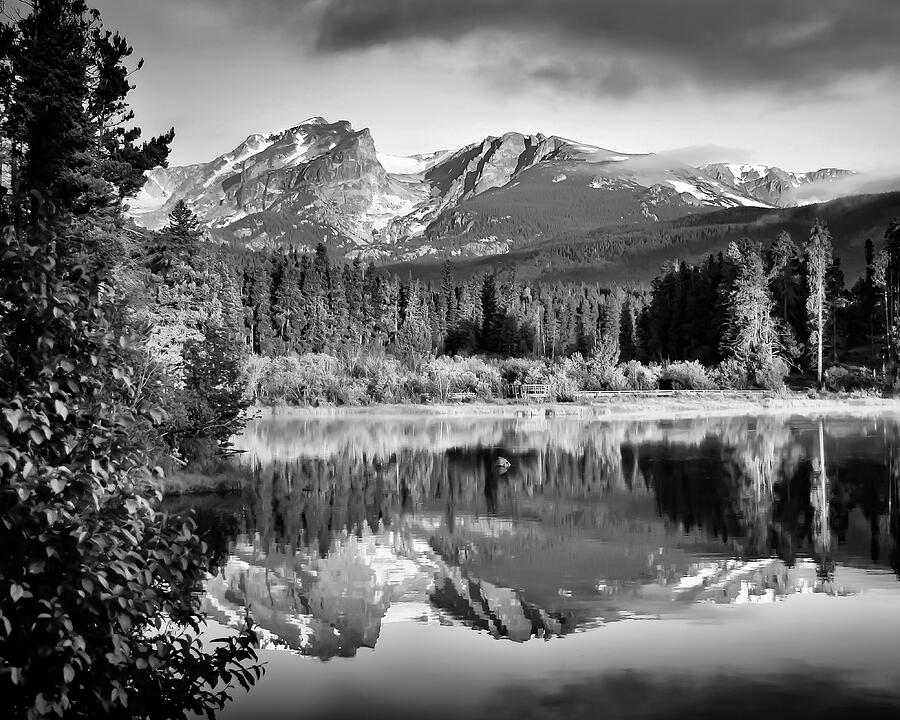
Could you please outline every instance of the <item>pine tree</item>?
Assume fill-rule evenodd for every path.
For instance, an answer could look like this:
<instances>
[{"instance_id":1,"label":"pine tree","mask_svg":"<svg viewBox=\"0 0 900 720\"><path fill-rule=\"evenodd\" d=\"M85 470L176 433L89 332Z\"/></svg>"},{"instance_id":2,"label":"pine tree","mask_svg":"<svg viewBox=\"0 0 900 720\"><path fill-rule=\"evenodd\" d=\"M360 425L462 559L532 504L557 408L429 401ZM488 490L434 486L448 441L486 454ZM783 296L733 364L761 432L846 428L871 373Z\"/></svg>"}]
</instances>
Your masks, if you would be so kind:
<instances>
[{"instance_id":1,"label":"pine tree","mask_svg":"<svg viewBox=\"0 0 900 720\"><path fill-rule=\"evenodd\" d=\"M311 352L322 352L326 347L328 340L328 332L330 317L327 294L327 275L330 264L324 246L320 245L311 264L304 273L301 293L303 304L302 314L306 317L306 325L300 333L302 340Z\"/></svg>"},{"instance_id":2,"label":"pine tree","mask_svg":"<svg viewBox=\"0 0 900 720\"><path fill-rule=\"evenodd\" d=\"M277 281L273 279L272 308L272 315L276 349L282 353L297 352L298 337L303 323L301 291L302 276L299 260L295 252L282 255L277 265L280 269L277 275Z\"/></svg>"},{"instance_id":3,"label":"pine tree","mask_svg":"<svg viewBox=\"0 0 900 720\"><path fill-rule=\"evenodd\" d=\"M246 280L244 301L246 322L250 335L250 348L253 353L264 355L269 355L273 349L274 330L272 326L271 303L271 266L268 257L260 257L253 262L245 273Z\"/></svg>"},{"instance_id":4,"label":"pine tree","mask_svg":"<svg viewBox=\"0 0 900 720\"><path fill-rule=\"evenodd\" d=\"M367 268L365 273L363 294L364 300L364 323L369 341L385 347L388 343L389 332L388 307L388 300L385 294L384 283L383 279L374 266L370 264Z\"/></svg>"},{"instance_id":5,"label":"pine tree","mask_svg":"<svg viewBox=\"0 0 900 720\"><path fill-rule=\"evenodd\" d=\"M482 278L481 295L482 318L481 335L481 344L487 351L496 351L499 344L499 330L502 324L502 314L500 304L498 282L495 274L487 274Z\"/></svg>"},{"instance_id":6,"label":"pine tree","mask_svg":"<svg viewBox=\"0 0 900 720\"><path fill-rule=\"evenodd\" d=\"M817 380L820 386L823 380L823 354L827 316L826 287L828 270L832 263L832 239L826 225L821 221L817 221L811 231L810 236L805 246L805 253L809 294L806 305L810 328L810 346L815 353L815 360L817 372Z\"/></svg>"},{"instance_id":7,"label":"pine tree","mask_svg":"<svg viewBox=\"0 0 900 720\"><path fill-rule=\"evenodd\" d=\"M894 373L895 383L900 374L900 366L898 362L900 358L900 219L893 221L885 233L882 257L879 263L882 267L878 273L881 285L883 289L886 332L889 357L894 367Z\"/></svg>"},{"instance_id":8,"label":"pine tree","mask_svg":"<svg viewBox=\"0 0 900 720\"><path fill-rule=\"evenodd\" d=\"M327 293L329 317L327 328L328 334L328 345L333 349L342 347L346 342L349 336L349 311L346 292L343 280L343 269L336 265L330 265L328 273L328 289Z\"/></svg>"},{"instance_id":9,"label":"pine tree","mask_svg":"<svg viewBox=\"0 0 900 720\"><path fill-rule=\"evenodd\" d=\"M871 350L870 361L874 367L878 360L876 337L883 331L883 313L879 305L880 294L875 282L876 260L874 244L870 238L865 243L865 257L866 267L865 274L856 281L850 292L850 320L848 324L848 340L851 345L869 345Z\"/></svg>"},{"instance_id":10,"label":"pine tree","mask_svg":"<svg viewBox=\"0 0 900 720\"><path fill-rule=\"evenodd\" d=\"M364 272L361 261L358 257L353 261L352 265L345 268L344 283L347 296L349 325L349 340L357 346L368 343L368 330L366 326L364 306Z\"/></svg>"},{"instance_id":11,"label":"pine tree","mask_svg":"<svg viewBox=\"0 0 900 720\"><path fill-rule=\"evenodd\" d=\"M637 355L636 339L635 335L636 329L633 298L629 296L625 299L622 309L619 346L620 346L620 360L626 362L635 359Z\"/></svg>"},{"instance_id":12,"label":"pine tree","mask_svg":"<svg viewBox=\"0 0 900 720\"><path fill-rule=\"evenodd\" d=\"M443 299L445 313L442 320L446 328L452 329L456 321L454 314L455 299L453 271L453 265L449 258L442 264L440 294Z\"/></svg>"},{"instance_id":13,"label":"pine tree","mask_svg":"<svg viewBox=\"0 0 900 720\"><path fill-rule=\"evenodd\" d=\"M777 326L772 316L773 303L768 288L768 279L759 247L747 240L731 242L725 255L732 267L729 280L723 291L726 308L726 320L722 341L723 351L748 366L762 362L771 362L778 350L778 335Z\"/></svg>"},{"instance_id":14,"label":"pine tree","mask_svg":"<svg viewBox=\"0 0 900 720\"><path fill-rule=\"evenodd\" d=\"M154 234L151 246L148 252L147 263L152 273L161 277L168 285L182 280L177 277L169 277L174 270L187 268L202 269L203 255L200 242L203 234L199 220L184 200L179 200L169 215L169 222L162 230Z\"/></svg>"},{"instance_id":15,"label":"pine tree","mask_svg":"<svg viewBox=\"0 0 900 720\"><path fill-rule=\"evenodd\" d=\"M221 296L221 327L225 333L239 343L242 347L246 347L245 334L244 315L240 292L234 272L225 261L220 258L216 262L213 268L220 278Z\"/></svg>"},{"instance_id":16,"label":"pine tree","mask_svg":"<svg viewBox=\"0 0 900 720\"><path fill-rule=\"evenodd\" d=\"M184 351L185 359L184 386L187 424L179 433L183 440L189 438L212 438L224 444L243 427L242 415L248 404L242 397L241 372L244 353L241 344L224 328L210 324L206 326L200 339L186 341Z\"/></svg>"},{"instance_id":17,"label":"pine tree","mask_svg":"<svg viewBox=\"0 0 900 720\"><path fill-rule=\"evenodd\" d=\"M399 350L405 357L413 361L418 361L428 353L431 348L431 335L430 320L422 294L422 289L417 280L412 282L405 288L403 308L403 320L396 341Z\"/></svg>"},{"instance_id":18,"label":"pine tree","mask_svg":"<svg viewBox=\"0 0 900 720\"><path fill-rule=\"evenodd\" d=\"M767 257L767 271L776 303L776 307L783 322L789 322L791 305L795 302L798 292L797 286L799 271L797 264L800 256L799 250L788 232L782 231L770 248Z\"/></svg>"},{"instance_id":19,"label":"pine tree","mask_svg":"<svg viewBox=\"0 0 900 720\"><path fill-rule=\"evenodd\" d=\"M13 180L13 214L20 219L40 209L39 203L52 200L56 212L83 214L115 204L120 198L130 196L144 184L143 171L165 163L174 130L139 146L140 128L130 125L133 118L125 99L132 87L127 80L131 71L123 63L133 52L120 35L102 30L98 12L89 11L83 0L41 0L17 23L4 24L4 42L0 49L0 63L10 70L1 76L6 86L4 95L10 98L5 119L4 135L10 142L15 176Z\"/></svg>"},{"instance_id":20,"label":"pine tree","mask_svg":"<svg viewBox=\"0 0 900 720\"><path fill-rule=\"evenodd\" d=\"M827 343L830 347L832 354L832 363L838 363L839 350L843 347L845 340L845 333L843 313L848 304L847 294L845 288L844 274L840 266L840 257L835 257L833 263L828 269L826 275L826 301L830 320L827 337Z\"/></svg>"},{"instance_id":21,"label":"pine tree","mask_svg":"<svg viewBox=\"0 0 900 720\"><path fill-rule=\"evenodd\" d=\"M775 305L775 312L780 321L781 341L787 355L796 360L802 352L798 339L802 336L806 321L805 314L801 312L801 300L804 294L802 286L801 268L802 260L800 251L788 232L782 231L767 253L767 271L770 287Z\"/></svg>"},{"instance_id":22,"label":"pine tree","mask_svg":"<svg viewBox=\"0 0 900 720\"><path fill-rule=\"evenodd\" d=\"M620 344L624 297L624 293L620 289L615 289L606 295L606 301L603 307L600 322L599 342L594 354L603 364L612 366L618 364L620 357Z\"/></svg>"},{"instance_id":23,"label":"pine tree","mask_svg":"<svg viewBox=\"0 0 900 720\"><path fill-rule=\"evenodd\" d=\"M183 380L183 346L186 341L202 339L204 326L221 314L220 277L209 271L207 258L209 253L200 240L202 235L197 218L184 202L178 202L169 216L169 223L161 230L151 235L145 261L150 273L150 288L153 300L145 312L150 325L145 341L146 361L171 377L179 387Z\"/></svg>"}]
</instances>

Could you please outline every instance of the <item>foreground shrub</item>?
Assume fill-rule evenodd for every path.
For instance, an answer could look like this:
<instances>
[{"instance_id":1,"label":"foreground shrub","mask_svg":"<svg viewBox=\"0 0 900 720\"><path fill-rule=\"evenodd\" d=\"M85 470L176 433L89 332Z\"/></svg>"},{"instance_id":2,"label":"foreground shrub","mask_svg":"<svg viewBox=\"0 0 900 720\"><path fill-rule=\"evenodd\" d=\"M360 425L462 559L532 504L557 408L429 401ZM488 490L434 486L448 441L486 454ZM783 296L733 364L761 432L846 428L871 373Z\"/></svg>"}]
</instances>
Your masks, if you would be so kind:
<instances>
[{"instance_id":1,"label":"foreground shrub","mask_svg":"<svg viewBox=\"0 0 900 720\"><path fill-rule=\"evenodd\" d=\"M710 371L710 379L723 389L736 390L745 390L753 388L754 384L750 376L750 370L745 363L734 358L728 358L720 363Z\"/></svg>"},{"instance_id":2,"label":"foreground shrub","mask_svg":"<svg viewBox=\"0 0 900 720\"><path fill-rule=\"evenodd\" d=\"M308 405L362 405L376 403L417 403L429 400L445 403L453 393L472 393L481 400L520 397L522 384L548 385L550 396L559 401L571 401L582 391L650 391L658 389L714 390L719 388L741 390L754 388L777 389L781 387L788 368L780 358L748 364L730 358L710 370L696 361L671 363L666 366L646 365L634 360L615 366L579 354L553 362L547 360L522 358L497 359L480 357L443 356L421 359L413 369L396 357L381 351L363 351L351 357L337 358L324 354L267 358L251 357L246 364L244 374L249 399L257 402ZM867 387L860 382L855 387Z\"/></svg>"},{"instance_id":3,"label":"foreground shrub","mask_svg":"<svg viewBox=\"0 0 900 720\"><path fill-rule=\"evenodd\" d=\"M433 397L442 401L446 400L450 394L459 392L474 393L480 398L487 399L498 396L501 388L501 375L498 367L487 364L482 358L444 357L433 359L427 363L424 369L429 381L429 392Z\"/></svg>"},{"instance_id":4,"label":"foreground shrub","mask_svg":"<svg viewBox=\"0 0 900 720\"><path fill-rule=\"evenodd\" d=\"M873 372L866 368L839 366L833 366L825 370L824 377L824 384L827 389L833 392L869 391L881 390L881 383Z\"/></svg>"},{"instance_id":5,"label":"foreground shrub","mask_svg":"<svg viewBox=\"0 0 900 720\"><path fill-rule=\"evenodd\" d=\"M713 390L719 388L716 384L707 374L706 368L697 361L686 361L682 362L675 362L663 367L659 376L659 389Z\"/></svg>"},{"instance_id":6,"label":"foreground shrub","mask_svg":"<svg viewBox=\"0 0 900 720\"><path fill-rule=\"evenodd\" d=\"M594 373L598 378L600 389L614 391L629 390L629 383L624 371L621 367L608 365L599 367Z\"/></svg>"},{"instance_id":7,"label":"foreground shrub","mask_svg":"<svg viewBox=\"0 0 900 720\"><path fill-rule=\"evenodd\" d=\"M208 650L197 639L203 619L198 590L215 565L192 520L157 511L159 494L140 442L151 423L163 420L158 408L135 400L133 374L122 333L123 322L109 298L112 287L100 284L104 267L91 268L93 243L107 240L98 228L70 224L0 237L6 279L2 286L4 311L0 313L0 548L0 701L6 717L153 718L163 720L195 714L211 714L225 706L233 680L248 688L259 676L250 629ZM83 243L85 252L73 257L57 249L56 234L64 234L68 254Z\"/></svg>"},{"instance_id":8,"label":"foreground shrub","mask_svg":"<svg viewBox=\"0 0 900 720\"><path fill-rule=\"evenodd\" d=\"M550 367L536 375L527 376L528 378L527 382L539 384L547 384L549 387L550 396L561 402L569 402L574 400L579 387L575 380L568 375L564 364L558 364Z\"/></svg>"},{"instance_id":9,"label":"foreground shrub","mask_svg":"<svg viewBox=\"0 0 900 720\"><path fill-rule=\"evenodd\" d=\"M519 358L511 358L501 361L498 369L502 382L509 386L517 384L538 383L543 381L544 373L544 364L542 361Z\"/></svg>"},{"instance_id":10,"label":"foreground shrub","mask_svg":"<svg viewBox=\"0 0 900 720\"><path fill-rule=\"evenodd\" d=\"M780 389L784 387L784 380L790 372L786 363L781 357L768 357L757 360L753 365L751 369L753 380L756 386L761 389L774 390Z\"/></svg>"},{"instance_id":11,"label":"foreground shrub","mask_svg":"<svg viewBox=\"0 0 900 720\"><path fill-rule=\"evenodd\" d=\"M627 384L627 389L646 391L658 389L659 385L659 368L656 366L645 366L636 360L632 360L620 367Z\"/></svg>"}]
</instances>

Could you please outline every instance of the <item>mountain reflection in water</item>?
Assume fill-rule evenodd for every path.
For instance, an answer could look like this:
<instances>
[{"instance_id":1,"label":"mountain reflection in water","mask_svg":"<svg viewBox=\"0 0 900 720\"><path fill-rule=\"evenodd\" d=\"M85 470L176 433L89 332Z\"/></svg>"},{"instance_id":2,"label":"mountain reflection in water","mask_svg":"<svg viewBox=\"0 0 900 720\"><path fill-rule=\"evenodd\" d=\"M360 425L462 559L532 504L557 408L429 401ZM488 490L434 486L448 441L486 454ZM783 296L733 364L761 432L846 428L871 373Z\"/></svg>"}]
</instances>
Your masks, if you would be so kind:
<instances>
[{"instance_id":1,"label":"mountain reflection in water","mask_svg":"<svg viewBox=\"0 0 900 720\"><path fill-rule=\"evenodd\" d=\"M726 418L679 422L603 422L566 419L366 418L295 419L274 417L254 422L239 441L252 482L244 494L190 500L220 568L207 584L204 609L219 622L238 627L248 608L267 645L321 658L355 655L360 647L374 648L385 623L409 618L432 624L462 625L517 642L554 638L623 619L664 617L697 602L730 603L771 602L799 593L851 594L872 589L900 590L900 421L890 418L806 420L785 418ZM510 460L509 470L496 467L499 456Z\"/></svg>"}]
</instances>

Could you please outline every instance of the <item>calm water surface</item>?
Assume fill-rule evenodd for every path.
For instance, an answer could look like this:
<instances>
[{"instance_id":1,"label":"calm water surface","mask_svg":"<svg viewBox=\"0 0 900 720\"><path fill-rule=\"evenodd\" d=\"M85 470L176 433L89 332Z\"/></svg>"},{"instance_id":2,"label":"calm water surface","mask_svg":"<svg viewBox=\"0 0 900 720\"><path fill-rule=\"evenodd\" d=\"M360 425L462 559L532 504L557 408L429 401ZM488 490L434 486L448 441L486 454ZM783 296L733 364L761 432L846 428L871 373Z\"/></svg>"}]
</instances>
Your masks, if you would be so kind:
<instances>
[{"instance_id":1,"label":"calm water surface","mask_svg":"<svg viewBox=\"0 0 900 720\"><path fill-rule=\"evenodd\" d=\"M462 418L339 416L327 418L269 418L253 422L239 442L252 484L245 494L179 501L196 507L221 569L206 587L205 610L220 625L238 627L248 609L259 627L268 675L249 695L241 693L221 718L458 717L589 718L759 717L828 718L900 716L900 419L891 417L804 419L778 417L626 422L558 418Z\"/></svg>"}]
</instances>

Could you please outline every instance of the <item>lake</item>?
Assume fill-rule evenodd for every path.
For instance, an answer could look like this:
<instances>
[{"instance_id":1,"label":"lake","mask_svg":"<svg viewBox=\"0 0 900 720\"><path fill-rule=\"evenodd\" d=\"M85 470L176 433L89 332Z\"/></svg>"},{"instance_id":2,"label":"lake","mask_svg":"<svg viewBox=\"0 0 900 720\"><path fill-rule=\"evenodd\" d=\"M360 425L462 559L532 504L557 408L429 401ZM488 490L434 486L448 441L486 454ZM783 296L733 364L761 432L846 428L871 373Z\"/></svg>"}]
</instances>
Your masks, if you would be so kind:
<instances>
[{"instance_id":1,"label":"lake","mask_svg":"<svg viewBox=\"0 0 900 720\"><path fill-rule=\"evenodd\" d=\"M900 717L900 417L749 417L625 422L563 417L488 417L350 414L318 417L274 416L252 422L237 443L252 483L244 493L170 501L172 508L193 506L221 569L208 582L203 603L214 626L238 627L248 610L257 625L268 674L249 695L241 691L220 718L461 717L581 718L774 717Z\"/></svg>"}]
</instances>

